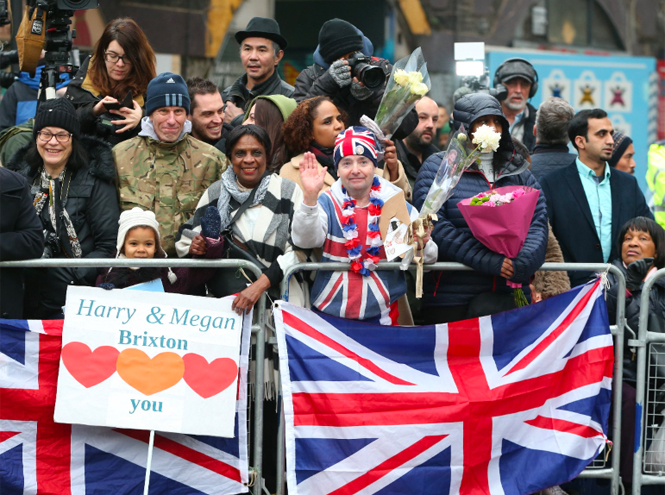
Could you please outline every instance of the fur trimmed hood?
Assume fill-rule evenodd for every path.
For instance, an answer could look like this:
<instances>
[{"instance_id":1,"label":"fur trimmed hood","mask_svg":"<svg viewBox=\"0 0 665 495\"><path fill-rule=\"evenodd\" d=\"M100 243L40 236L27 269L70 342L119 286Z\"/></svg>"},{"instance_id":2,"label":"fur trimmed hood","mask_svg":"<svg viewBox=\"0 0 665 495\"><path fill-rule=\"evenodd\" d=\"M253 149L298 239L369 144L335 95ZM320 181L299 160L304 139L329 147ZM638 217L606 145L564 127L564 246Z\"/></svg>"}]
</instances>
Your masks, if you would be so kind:
<instances>
[{"instance_id":1,"label":"fur trimmed hood","mask_svg":"<svg viewBox=\"0 0 665 495\"><path fill-rule=\"evenodd\" d=\"M87 170L93 176L109 182L115 183L117 175L111 147L108 143L96 137L81 135L78 141L88 154L87 162L77 172L77 176L80 171ZM33 143L31 142L19 149L11 158L5 167L20 174L31 183L38 171L31 170L29 165L25 159L25 153Z\"/></svg>"}]
</instances>

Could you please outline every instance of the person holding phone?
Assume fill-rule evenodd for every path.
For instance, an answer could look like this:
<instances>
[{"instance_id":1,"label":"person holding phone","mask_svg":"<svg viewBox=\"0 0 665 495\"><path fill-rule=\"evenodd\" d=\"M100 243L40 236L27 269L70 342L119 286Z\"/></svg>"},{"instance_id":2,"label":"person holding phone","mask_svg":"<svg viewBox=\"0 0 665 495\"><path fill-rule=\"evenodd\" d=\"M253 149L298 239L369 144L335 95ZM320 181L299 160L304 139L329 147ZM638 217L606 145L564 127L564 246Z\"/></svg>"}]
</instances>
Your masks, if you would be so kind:
<instances>
[{"instance_id":1,"label":"person holding phone","mask_svg":"<svg viewBox=\"0 0 665 495\"><path fill-rule=\"evenodd\" d=\"M136 22L129 18L120 18L112 21L107 25L95 48L93 55L86 60L68 87L66 98L75 105L81 126L81 133L98 136L113 145L137 135L141 128L139 124L143 116L143 110L148 83L155 77L155 55L145 35Z\"/></svg>"}]
</instances>

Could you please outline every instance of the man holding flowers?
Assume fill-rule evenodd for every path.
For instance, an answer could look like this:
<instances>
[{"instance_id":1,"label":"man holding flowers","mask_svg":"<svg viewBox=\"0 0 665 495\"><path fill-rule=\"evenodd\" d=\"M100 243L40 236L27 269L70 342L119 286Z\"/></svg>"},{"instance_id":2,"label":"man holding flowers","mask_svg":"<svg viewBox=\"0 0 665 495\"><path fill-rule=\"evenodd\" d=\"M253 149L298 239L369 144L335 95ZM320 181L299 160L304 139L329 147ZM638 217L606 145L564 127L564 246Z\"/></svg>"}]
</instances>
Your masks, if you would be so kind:
<instances>
[{"instance_id":1,"label":"man holding flowers","mask_svg":"<svg viewBox=\"0 0 665 495\"><path fill-rule=\"evenodd\" d=\"M329 190L318 196L323 187L326 168L319 170L315 155L306 153L299 169L305 200L295 212L292 224L292 240L300 248L323 248L322 262L350 262L352 267L348 272L318 271L312 291L312 302L315 309L331 315L391 325L397 321L397 300L406 293L406 281L403 273L397 270L375 271L376 265L386 259L381 226L394 217L414 220L419 212L404 200L402 191L376 174L377 148L375 136L364 127L350 127L336 138L334 158L339 178ZM436 261L438 250L427 231L422 241L425 263ZM381 223L382 215L387 215Z\"/></svg>"},{"instance_id":2,"label":"man holding flowers","mask_svg":"<svg viewBox=\"0 0 665 495\"><path fill-rule=\"evenodd\" d=\"M464 172L448 201L439 209L432 237L439 247L439 260L460 262L473 268L474 272L430 272L425 275L422 312L428 324L459 320L494 313L515 307L512 289L506 285L505 280L526 284L544 261L548 235L546 206L544 196L540 194L524 245L516 257L511 259L489 249L474 237L458 206L459 201L501 186L523 186L540 189L539 185L528 169L528 162L516 152L509 131L508 123L502 113L501 104L489 94L476 93L465 95L456 102L453 114L455 128L464 125L469 131L468 148L480 151L480 158ZM425 161L415 185L414 202L419 208L423 203L441 163L443 153L437 153Z\"/></svg>"}]
</instances>

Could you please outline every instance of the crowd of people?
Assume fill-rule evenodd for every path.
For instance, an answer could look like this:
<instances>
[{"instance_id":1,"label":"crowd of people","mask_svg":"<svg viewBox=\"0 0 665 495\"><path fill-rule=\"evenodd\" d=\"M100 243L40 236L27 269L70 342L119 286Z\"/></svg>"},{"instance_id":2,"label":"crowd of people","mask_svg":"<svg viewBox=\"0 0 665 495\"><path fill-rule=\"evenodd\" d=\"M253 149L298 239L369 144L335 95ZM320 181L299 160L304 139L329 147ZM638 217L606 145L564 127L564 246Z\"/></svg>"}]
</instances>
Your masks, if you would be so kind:
<instances>
[{"instance_id":1,"label":"crowd of people","mask_svg":"<svg viewBox=\"0 0 665 495\"><path fill-rule=\"evenodd\" d=\"M94 51L71 81L61 81L61 97L36 104L36 97L5 96L0 109L0 212L0 261L40 258L127 258L184 257L249 259L262 269L258 278L234 270L93 268L1 269L0 314L3 318L60 319L68 284L121 288L160 278L166 291L219 297L236 293L233 309L240 313L250 310L264 292L276 297L286 269L305 260L351 263L350 272L317 272L313 280L292 280L291 300L331 315L387 324L448 322L516 308L507 280L525 284L527 298L535 303L594 278L589 272L538 272L544 261L614 263L627 275L628 285L627 321L636 330L641 284L665 264L665 232L655 220L635 179L632 138L615 130L603 109L575 111L564 99L548 97L537 110L529 102L538 90L538 74L526 59L509 59L497 69L494 80L498 98L485 93L465 94L455 101L452 112L428 97L421 98L390 139L379 139L359 122L362 115L375 116L392 63L373 56L373 44L353 25L339 18L328 21L321 28L313 65L301 72L293 87L281 80L276 69L288 45L274 19L254 18L236 37L245 73L223 91L201 76L186 80L174 73L155 74L155 55L139 25L127 18L110 21ZM472 137L482 124L501 134L498 150L484 154L464 172L450 199L439 209L433 229L417 235L425 262L456 261L475 269L470 272L425 272L423 297L418 307L404 304L413 287L404 272L374 271L375 265L386 258L379 221L386 204L397 217L416 218L441 163L449 134L463 126ZM490 188L521 185L541 191L522 250L512 259L495 252L476 239L456 204ZM352 71L353 58L364 55L383 74L384 84L370 89ZM665 318L665 287L658 282L652 292L651 312ZM616 314L616 282L609 291L610 317ZM627 363L626 384L635 387L634 364Z\"/></svg>"}]
</instances>

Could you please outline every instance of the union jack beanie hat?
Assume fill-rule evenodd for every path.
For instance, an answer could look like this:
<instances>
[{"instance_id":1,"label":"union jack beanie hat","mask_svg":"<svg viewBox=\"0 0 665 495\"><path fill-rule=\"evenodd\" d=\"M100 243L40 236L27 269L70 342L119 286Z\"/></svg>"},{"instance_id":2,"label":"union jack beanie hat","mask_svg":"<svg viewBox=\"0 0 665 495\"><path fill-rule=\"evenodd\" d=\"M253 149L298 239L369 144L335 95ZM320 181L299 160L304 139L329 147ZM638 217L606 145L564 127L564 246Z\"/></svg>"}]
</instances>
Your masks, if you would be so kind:
<instances>
[{"instance_id":1,"label":"union jack beanie hat","mask_svg":"<svg viewBox=\"0 0 665 495\"><path fill-rule=\"evenodd\" d=\"M375 135L367 128L358 126L354 126L342 131L337 137L335 142L334 155L333 155L335 166L337 166L340 160L346 156L359 155L365 156L373 162L376 167L377 163L377 145Z\"/></svg>"}]
</instances>

